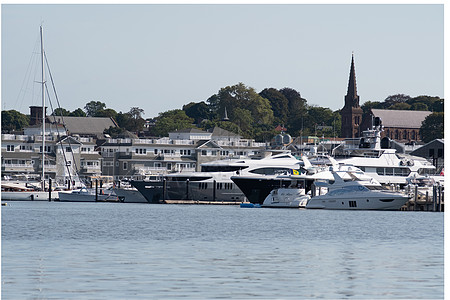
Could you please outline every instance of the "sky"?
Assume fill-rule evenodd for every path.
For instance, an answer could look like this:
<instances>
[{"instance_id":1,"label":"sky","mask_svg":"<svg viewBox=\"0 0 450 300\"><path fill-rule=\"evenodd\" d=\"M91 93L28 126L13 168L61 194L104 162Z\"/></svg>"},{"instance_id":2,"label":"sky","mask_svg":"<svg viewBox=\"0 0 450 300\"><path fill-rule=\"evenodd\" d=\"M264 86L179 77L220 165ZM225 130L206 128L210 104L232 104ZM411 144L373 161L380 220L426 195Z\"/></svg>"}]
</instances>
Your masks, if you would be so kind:
<instances>
[{"instance_id":1,"label":"sky","mask_svg":"<svg viewBox=\"0 0 450 300\"><path fill-rule=\"evenodd\" d=\"M61 106L70 111L80 108L92 100L104 102L106 107L125 112L136 106L144 110L143 118L151 118L166 110L179 109L191 102L205 101L222 88L241 82L259 92L266 88L294 88L310 104L337 110L343 107L353 52L355 61L357 88L361 104L367 101L382 101L393 94L405 94L413 97L421 95L444 97L444 6L440 4L249 4L243 5L169 4L99 4L95 5L31 4L3 4L1 9L1 104L3 110L13 109L28 114L30 105L42 105L37 83L38 79L27 75L32 61L37 57L40 24L44 29L44 47Z\"/></svg>"}]
</instances>

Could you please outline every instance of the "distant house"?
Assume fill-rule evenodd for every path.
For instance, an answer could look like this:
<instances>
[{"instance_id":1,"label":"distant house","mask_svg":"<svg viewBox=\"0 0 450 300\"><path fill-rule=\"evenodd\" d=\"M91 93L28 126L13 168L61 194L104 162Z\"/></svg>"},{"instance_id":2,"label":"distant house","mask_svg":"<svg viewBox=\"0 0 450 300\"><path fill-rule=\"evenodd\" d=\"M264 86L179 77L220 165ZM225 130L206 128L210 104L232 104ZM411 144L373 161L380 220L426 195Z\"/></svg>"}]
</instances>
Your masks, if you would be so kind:
<instances>
[{"instance_id":1,"label":"distant house","mask_svg":"<svg viewBox=\"0 0 450 300\"><path fill-rule=\"evenodd\" d=\"M439 170L443 169L444 163L444 139L436 139L432 141L413 151L409 154L425 158L431 161L432 161L433 165Z\"/></svg>"}]
</instances>

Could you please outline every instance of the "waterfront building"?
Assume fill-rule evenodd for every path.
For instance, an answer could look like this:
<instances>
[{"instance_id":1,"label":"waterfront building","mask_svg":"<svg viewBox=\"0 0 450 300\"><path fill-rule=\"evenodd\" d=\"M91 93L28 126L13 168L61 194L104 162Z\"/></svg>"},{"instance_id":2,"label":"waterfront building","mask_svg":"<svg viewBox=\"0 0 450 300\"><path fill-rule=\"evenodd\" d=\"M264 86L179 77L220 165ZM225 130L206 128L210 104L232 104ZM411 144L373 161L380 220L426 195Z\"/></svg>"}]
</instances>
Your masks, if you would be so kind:
<instances>
[{"instance_id":1,"label":"waterfront building","mask_svg":"<svg viewBox=\"0 0 450 300\"><path fill-rule=\"evenodd\" d=\"M74 136L76 137L59 136L54 132L45 135L45 148L42 150L42 134L28 135L4 134L1 135L2 144L1 149L2 158L1 162L2 174L2 178L15 177L19 175L26 175L35 177L39 177L42 171L42 153L44 150L45 158L45 176L47 181L50 178L61 184L66 184L69 176L73 176L78 172L81 178L88 178L89 176L101 174L101 157L95 150L96 147L93 138Z\"/></svg>"}]
</instances>

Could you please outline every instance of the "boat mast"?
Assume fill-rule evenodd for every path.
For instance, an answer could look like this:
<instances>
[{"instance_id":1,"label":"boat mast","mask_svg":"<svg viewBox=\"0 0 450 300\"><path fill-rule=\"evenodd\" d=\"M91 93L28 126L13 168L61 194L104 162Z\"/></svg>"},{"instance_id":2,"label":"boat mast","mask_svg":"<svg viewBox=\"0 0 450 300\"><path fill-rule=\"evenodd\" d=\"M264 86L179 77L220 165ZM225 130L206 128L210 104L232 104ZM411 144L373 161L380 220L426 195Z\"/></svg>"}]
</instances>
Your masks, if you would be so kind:
<instances>
[{"instance_id":1,"label":"boat mast","mask_svg":"<svg viewBox=\"0 0 450 300\"><path fill-rule=\"evenodd\" d=\"M41 24L40 29L41 51L41 72L42 83L41 81L42 87L42 190L45 190L45 166L44 168L45 162L45 80L44 61L44 57L43 36L43 29Z\"/></svg>"}]
</instances>

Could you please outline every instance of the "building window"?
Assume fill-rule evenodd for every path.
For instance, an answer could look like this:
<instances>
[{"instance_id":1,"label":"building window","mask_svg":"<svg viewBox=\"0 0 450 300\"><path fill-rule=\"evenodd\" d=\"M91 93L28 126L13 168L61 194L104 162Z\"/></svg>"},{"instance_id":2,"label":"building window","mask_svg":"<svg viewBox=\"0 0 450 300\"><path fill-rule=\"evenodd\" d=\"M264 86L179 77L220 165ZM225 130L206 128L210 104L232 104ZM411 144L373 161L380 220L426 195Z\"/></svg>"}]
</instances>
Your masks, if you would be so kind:
<instances>
[{"instance_id":1,"label":"building window","mask_svg":"<svg viewBox=\"0 0 450 300\"><path fill-rule=\"evenodd\" d=\"M123 162L123 170L127 170L127 162Z\"/></svg>"},{"instance_id":2,"label":"building window","mask_svg":"<svg viewBox=\"0 0 450 300\"><path fill-rule=\"evenodd\" d=\"M14 145L7 145L7 152L14 152Z\"/></svg>"},{"instance_id":3,"label":"building window","mask_svg":"<svg viewBox=\"0 0 450 300\"><path fill-rule=\"evenodd\" d=\"M434 157L434 149L429 149L429 157Z\"/></svg>"},{"instance_id":4,"label":"building window","mask_svg":"<svg viewBox=\"0 0 450 300\"><path fill-rule=\"evenodd\" d=\"M202 150L201 154L204 156L208 155L207 154L207 151L206 150Z\"/></svg>"},{"instance_id":5,"label":"building window","mask_svg":"<svg viewBox=\"0 0 450 300\"><path fill-rule=\"evenodd\" d=\"M154 154L158 154L158 149L154 149Z\"/></svg>"}]
</instances>

